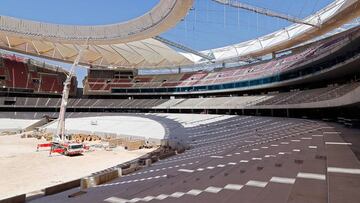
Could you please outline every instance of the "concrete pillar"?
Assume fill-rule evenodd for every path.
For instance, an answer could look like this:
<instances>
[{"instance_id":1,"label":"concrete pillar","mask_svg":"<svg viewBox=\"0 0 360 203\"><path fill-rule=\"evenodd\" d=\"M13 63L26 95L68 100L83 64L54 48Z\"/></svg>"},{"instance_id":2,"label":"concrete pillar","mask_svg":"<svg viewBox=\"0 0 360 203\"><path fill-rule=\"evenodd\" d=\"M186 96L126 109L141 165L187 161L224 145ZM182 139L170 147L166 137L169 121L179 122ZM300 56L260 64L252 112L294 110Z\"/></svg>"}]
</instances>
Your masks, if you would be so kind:
<instances>
[{"instance_id":1,"label":"concrete pillar","mask_svg":"<svg viewBox=\"0 0 360 203\"><path fill-rule=\"evenodd\" d=\"M82 178L80 182L80 188L83 190L96 186L96 182L94 178L95 177L84 177L86 178Z\"/></svg>"},{"instance_id":2,"label":"concrete pillar","mask_svg":"<svg viewBox=\"0 0 360 203\"><path fill-rule=\"evenodd\" d=\"M121 177L122 175L122 168L119 168L117 169L118 173L118 177Z\"/></svg>"},{"instance_id":3,"label":"concrete pillar","mask_svg":"<svg viewBox=\"0 0 360 203\"><path fill-rule=\"evenodd\" d=\"M80 181L80 189L83 190L87 189L88 187L87 183L87 179L86 178L82 178Z\"/></svg>"},{"instance_id":4,"label":"concrete pillar","mask_svg":"<svg viewBox=\"0 0 360 203\"><path fill-rule=\"evenodd\" d=\"M145 164L146 167L150 167L152 163L151 159L146 159Z\"/></svg>"}]
</instances>

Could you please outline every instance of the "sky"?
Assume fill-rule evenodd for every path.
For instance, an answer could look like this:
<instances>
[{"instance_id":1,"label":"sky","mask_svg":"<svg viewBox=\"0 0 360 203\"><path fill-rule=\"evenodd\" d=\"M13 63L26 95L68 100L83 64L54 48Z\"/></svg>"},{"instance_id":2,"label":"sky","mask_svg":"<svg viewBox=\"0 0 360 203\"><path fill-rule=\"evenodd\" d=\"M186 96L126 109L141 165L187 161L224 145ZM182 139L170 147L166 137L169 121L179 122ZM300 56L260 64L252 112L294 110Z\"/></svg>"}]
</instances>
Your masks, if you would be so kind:
<instances>
[{"instance_id":1,"label":"sky","mask_svg":"<svg viewBox=\"0 0 360 203\"><path fill-rule=\"evenodd\" d=\"M194 0L194 6L183 21L179 22L177 26L162 34L161 36L168 39L190 47L196 50L203 50L220 47L252 39L278 30L291 24L287 21L258 14L218 4L210 0ZM139 16L145 13L157 4L160 0L56 0L1 0L0 15L8 16L51 23L81 25L91 25L110 24L125 21ZM270 9L274 11L285 13L296 17L303 18L313 13L329 4L333 0L238 0L241 2L256 6ZM79 87L82 85L81 81L86 73L85 69L78 72ZM69 67L69 65L54 63L65 67Z\"/></svg>"}]
</instances>

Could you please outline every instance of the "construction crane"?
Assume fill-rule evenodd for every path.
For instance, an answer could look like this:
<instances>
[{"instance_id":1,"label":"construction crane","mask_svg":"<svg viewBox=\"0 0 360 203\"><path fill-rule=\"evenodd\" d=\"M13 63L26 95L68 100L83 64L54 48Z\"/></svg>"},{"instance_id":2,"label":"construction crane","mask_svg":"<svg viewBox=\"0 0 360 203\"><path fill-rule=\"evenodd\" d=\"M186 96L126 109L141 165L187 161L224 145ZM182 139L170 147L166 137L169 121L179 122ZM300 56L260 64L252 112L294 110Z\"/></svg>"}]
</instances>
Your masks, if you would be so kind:
<instances>
[{"instance_id":1,"label":"construction crane","mask_svg":"<svg viewBox=\"0 0 360 203\"><path fill-rule=\"evenodd\" d=\"M71 67L64 84L60 109L57 128L56 133L53 135L52 142L38 145L37 150L40 148L50 147L50 155L53 153L58 153L69 156L70 155L77 155L82 154L87 147L82 143L74 142L70 142L66 136L65 125L65 115L68 102L69 94L70 91L72 78L75 76L75 71L76 67L79 63L85 47L81 47L79 52Z\"/></svg>"},{"instance_id":2,"label":"construction crane","mask_svg":"<svg viewBox=\"0 0 360 203\"><path fill-rule=\"evenodd\" d=\"M60 109L57 128L56 133L53 138L53 142L58 142L62 141L63 143L66 139L65 132L65 114L68 101L69 94L71 85L71 81L75 73L76 66L78 65L84 48L81 48L76 58L73 63L65 81L64 84Z\"/></svg>"}]
</instances>

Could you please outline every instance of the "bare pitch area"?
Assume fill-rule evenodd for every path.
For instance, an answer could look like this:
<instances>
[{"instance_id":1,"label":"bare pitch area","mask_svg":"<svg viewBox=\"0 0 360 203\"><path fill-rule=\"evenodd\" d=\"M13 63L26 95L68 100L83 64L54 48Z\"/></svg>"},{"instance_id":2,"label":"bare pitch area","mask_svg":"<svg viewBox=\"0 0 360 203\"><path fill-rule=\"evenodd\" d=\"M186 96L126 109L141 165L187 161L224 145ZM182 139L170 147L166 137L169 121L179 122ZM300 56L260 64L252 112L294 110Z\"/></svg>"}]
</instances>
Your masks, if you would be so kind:
<instances>
[{"instance_id":1,"label":"bare pitch area","mask_svg":"<svg viewBox=\"0 0 360 203\"><path fill-rule=\"evenodd\" d=\"M32 138L22 138L18 135L0 136L0 173L2 177L0 179L0 199L20 194L32 192L50 186L76 179L121 163L134 159L143 155L155 149L144 149L133 151L128 151L118 147L109 152L102 149L97 149L92 152L86 152L83 156L69 157L55 154L49 157L49 151L42 151L36 152L36 147L38 143L44 143L45 141Z\"/></svg>"}]
</instances>

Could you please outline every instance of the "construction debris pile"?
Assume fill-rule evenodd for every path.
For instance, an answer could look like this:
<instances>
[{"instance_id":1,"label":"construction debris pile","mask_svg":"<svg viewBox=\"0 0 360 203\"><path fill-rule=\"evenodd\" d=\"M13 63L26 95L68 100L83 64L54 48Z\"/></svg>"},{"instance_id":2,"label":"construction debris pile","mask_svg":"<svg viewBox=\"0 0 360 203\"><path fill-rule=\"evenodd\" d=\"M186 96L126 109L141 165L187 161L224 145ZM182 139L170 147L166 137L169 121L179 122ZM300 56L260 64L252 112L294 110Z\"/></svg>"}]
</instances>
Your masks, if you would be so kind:
<instances>
[{"instance_id":1,"label":"construction debris pile","mask_svg":"<svg viewBox=\"0 0 360 203\"><path fill-rule=\"evenodd\" d=\"M42 132L38 131L27 131L29 132L25 132L21 133L21 138L35 138L41 140L41 139L45 139L47 141L51 141L53 136L53 134L51 133Z\"/></svg>"},{"instance_id":2,"label":"construction debris pile","mask_svg":"<svg viewBox=\"0 0 360 203\"><path fill-rule=\"evenodd\" d=\"M82 143L88 143L92 147L99 148L103 148L109 150L113 148L119 147L123 147L128 150L136 150L144 148L150 148L157 147L159 145L140 138L125 137L111 136L109 135L101 137L96 135L80 134L68 134L68 140L73 142ZM21 138L29 138L44 139L49 142L51 142L53 138L53 133L48 132L36 131L28 131L30 132L25 132L21 134Z\"/></svg>"},{"instance_id":3,"label":"construction debris pile","mask_svg":"<svg viewBox=\"0 0 360 203\"><path fill-rule=\"evenodd\" d=\"M2 131L4 132L0 132L0 136L14 135L18 133L15 131Z\"/></svg>"},{"instance_id":4,"label":"construction debris pile","mask_svg":"<svg viewBox=\"0 0 360 203\"><path fill-rule=\"evenodd\" d=\"M96 135L92 135L78 134L72 134L71 136L70 134L69 140L71 141L82 142L89 141L87 142L93 141L97 141L101 140L101 137L100 137Z\"/></svg>"},{"instance_id":5,"label":"construction debris pile","mask_svg":"<svg viewBox=\"0 0 360 203\"><path fill-rule=\"evenodd\" d=\"M109 148L114 148L119 146L123 147L128 150L135 150L145 148L149 148L158 147L156 144L152 143L149 142L144 139L137 139L129 137L124 137L120 138L115 136L105 136L105 138L101 141L108 142L109 144Z\"/></svg>"}]
</instances>

